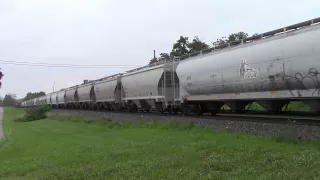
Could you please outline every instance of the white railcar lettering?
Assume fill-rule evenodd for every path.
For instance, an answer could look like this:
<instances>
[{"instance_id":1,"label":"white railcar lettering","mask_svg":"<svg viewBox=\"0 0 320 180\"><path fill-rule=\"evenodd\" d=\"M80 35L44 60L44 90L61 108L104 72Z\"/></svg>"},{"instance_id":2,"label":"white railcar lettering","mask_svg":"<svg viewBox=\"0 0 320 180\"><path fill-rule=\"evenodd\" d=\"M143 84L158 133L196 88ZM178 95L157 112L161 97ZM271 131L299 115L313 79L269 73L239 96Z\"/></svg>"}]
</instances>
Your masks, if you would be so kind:
<instances>
[{"instance_id":1,"label":"white railcar lettering","mask_svg":"<svg viewBox=\"0 0 320 180\"><path fill-rule=\"evenodd\" d=\"M240 79L244 79L255 78L257 77L259 71L250 67L249 64L247 64L245 59L242 59L240 65Z\"/></svg>"}]
</instances>

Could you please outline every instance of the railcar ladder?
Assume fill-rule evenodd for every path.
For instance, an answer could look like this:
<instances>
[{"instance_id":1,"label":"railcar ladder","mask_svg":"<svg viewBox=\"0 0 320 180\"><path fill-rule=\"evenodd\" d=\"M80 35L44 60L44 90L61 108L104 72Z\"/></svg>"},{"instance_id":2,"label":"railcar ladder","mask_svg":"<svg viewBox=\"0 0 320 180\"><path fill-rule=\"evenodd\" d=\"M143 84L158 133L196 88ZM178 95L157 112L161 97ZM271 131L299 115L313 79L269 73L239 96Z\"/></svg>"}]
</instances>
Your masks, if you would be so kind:
<instances>
[{"instance_id":1,"label":"railcar ladder","mask_svg":"<svg viewBox=\"0 0 320 180\"><path fill-rule=\"evenodd\" d=\"M164 74L164 88L165 104L167 107L168 100L167 102L168 93L171 93L170 90L172 86L173 79L172 78L172 72L170 71L166 71L165 69Z\"/></svg>"}]
</instances>

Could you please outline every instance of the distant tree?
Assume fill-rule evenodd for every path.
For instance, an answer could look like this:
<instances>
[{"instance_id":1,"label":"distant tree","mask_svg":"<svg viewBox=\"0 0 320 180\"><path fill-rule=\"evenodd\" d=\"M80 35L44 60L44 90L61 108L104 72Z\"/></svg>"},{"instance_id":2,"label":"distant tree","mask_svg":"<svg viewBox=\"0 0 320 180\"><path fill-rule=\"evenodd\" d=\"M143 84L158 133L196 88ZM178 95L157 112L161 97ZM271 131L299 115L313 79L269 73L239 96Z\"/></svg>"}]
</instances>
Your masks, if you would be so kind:
<instances>
[{"instance_id":1,"label":"distant tree","mask_svg":"<svg viewBox=\"0 0 320 180\"><path fill-rule=\"evenodd\" d=\"M255 33L251 36L258 36L260 34L257 33Z\"/></svg>"},{"instance_id":2,"label":"distant tree","mask_svg":"<svg viewBox=\"0 0 320 180\"><path fill-rule=\"evenodd\" d=\"M170 55L167 53L160 53L160 57L159 60L161 60L170 59Z\"/></svg>"},{"instance_id":3,"label":"distant tree","mask_svg":"<svg viewBox=\"0 0 320 180\"><path fill-rule=\"evenodd\" d=\"M23 97L23 101L25 101L35 98L40 97L46 95L46 93L42 91L40 92L33 92L35 93L28 92L26 96L25 97L24 99Z\"/></svg>"},{"instance_id":4,"label":"distant tree","mask_svg":"<svg viewBox=\"0 0 320 180\"><path fill-rule=\"evenodd\" d=\"M149 62L149 64L151 64L157 62L159 60L156 58L152 58Z\"/></svg>"},{"instance_id":5,"label":"distant tree","mask_svg":"<svg viewBox=\"0 0 320 180\"><path fill-rule=\"evenodd\" d=\"M248 36L248 34L243 32L239 32L237 33L233 33L228 36L227 42L231 42L236 41L247 38Z\"/></svg>"},{"instance_id":6,"label":"distant tree","mask_svg":"<svg viewBox=\"0 0 320 180\"><path fill-rule=\"evenodd\" d=\"M236 32L238 33L233 33L231 34L227 37L218 38L215 42L212 42L213 46L216 46L231 42L236 41L247 38L248 36L248 34L244 32Z\"/></svg>"},{"instance_id":7,"label":"distant tree","mask_svg":"<svg viewBox=\"0 0 320 180\"><path fill-rule=\"evenodd\" d=\"M2 103L3 103L3 106L15 106L16 104L17 103L15 97L16 99L16 96L12 94L9 94L5 95L5 96Z\"/></svg>"},{"instance_id":8,"label":"distant tree","mask_svg":"<svg viewBox=\"0 0 320 180\"><path fill-rule=\"evenodd\" d=\"M170 55L167 53L160 53L160 57L159 58L155 58L157 57L151 59L149 62L149 64L151 64L159 61L162 60L170 59Z\"/></svg>"},{"instance_id":9,"label":"distant tree","mask_svg":"<svg viewBox=\"0 0 320 180\"><path fill-rule=\"evenodd\" d=\"M189 52L190 53L199 51L209 48L210 46L204 42L203 42L196 36L195 36L191 43L188 44Z\"/></svg>"},{"instance_id":10,"label":"distant tree","mask_svg":"<svg viewBox=\"0 0 320 180\"><path fill-rule=\"evenodd\" d=\"M151 59L149 63L150 64L151 64L160 60L164 60L169 59L174 57L178 57L184 55L194 52L209 48L210 46L204 42L203 42L196 36L195 36L190 44L189 39L188 37L180 36L178 40L174 43L171 51L169 55L169 53L160 53L160 57L158 59L156 58Z\"/></svg>"},{"instance_id":11,"label":"distant tree","mask_svg":"<svg viewBox=\"0 0 320 180\"><path fill-rule=\"evenodd\" d=\"M180 38L176 41L177 42L173 44L173 46L172 50L170 54L171 57L175 57L184 55L188 54L189 50L188 46L189 44L188 37L186 37L180 36Z\"/></svg>"},{"instance_id":12,"label":"distant tree","mask_svg":"<svg viewBox=\"0 0 320 180\"><path fill-rule=\"evenodd\" d=\"M0 72L0 80L1 80L4 75L1 70ZM0 81L0 89L2 86L2 82Z\"/></svg>"},{"instance_id":13,"label":"distant tree","mask_svg":"<svg viewBox=\"0 0 320 180\"><path fill-rule=\"evenodd\" d=\"M212 42L213 47L214 46L218 46L226 43L227 42L227 38L225 37L221 37L223 38L219 38L214 42Z\"/></svg>"}]
</instances>

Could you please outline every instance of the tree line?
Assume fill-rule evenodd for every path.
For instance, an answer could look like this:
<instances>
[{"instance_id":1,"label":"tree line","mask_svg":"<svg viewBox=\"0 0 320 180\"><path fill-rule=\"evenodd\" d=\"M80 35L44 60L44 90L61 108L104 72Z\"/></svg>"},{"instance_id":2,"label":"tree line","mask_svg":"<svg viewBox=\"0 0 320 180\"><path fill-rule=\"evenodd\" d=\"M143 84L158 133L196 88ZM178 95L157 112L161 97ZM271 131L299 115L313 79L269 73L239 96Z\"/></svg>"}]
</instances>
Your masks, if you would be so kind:
<instances>
[{"instance_id":1,"label":"tree line","mask_svg":"<svg viewBox=\"0 0 320 180\"><path fill-rule=\"evenodd\" d=\"M25 97L21 99L17 99L16 94L6 94L2 102L2 105L5 106L15 106L24 101L25 101L35 98L40 97L46 95L46 93L42 91L41 92L37 92L31 93L33 92L28 92L26 96Z\"/></svg>"},{"instance_id":2,"label":"tree line","mask_svg":"<svg viewBox=\"0 0 320 180\"><path fill-rule=\"evenodd\" d=\"M16 98L16 95L14 94L6 94L2 102L2 105L5 106L15 106L18 102Z\"/></svg>"},{"instance_id":3,"label":"tree line","mask_svg":"<svg viewBox=\"0 0 320 180\"><path fill-rule=\"evenodd\" d=\"M238 33L233 33L228 36L226 36L219 38L210 45L200 40L199 37L195 36L191 41L189 41L189 37L180 36L178 40L173 44L172 49L170 53L160 53L160 57L151 59L149 64L159 61L159 60L170 59L174 57L178 57L184 55L199 51L223 44L231 42L240 40L249 37L247 33L243 32L236 32ZM253 34L256 35L258 34Z\"/></svg>"},{"instance_id":4,"label":"tree line","mask_svg":"<svg viewBox=\"0 0 320 180\"><path fill-rule=\"evenodd\" d=\"M33 92L28 92L24 98L23 97L23 101L25 101L35 98L40 97L46 95L46 93L42 91L38 92L31 93Z\"/></svg>"}]
</instances>

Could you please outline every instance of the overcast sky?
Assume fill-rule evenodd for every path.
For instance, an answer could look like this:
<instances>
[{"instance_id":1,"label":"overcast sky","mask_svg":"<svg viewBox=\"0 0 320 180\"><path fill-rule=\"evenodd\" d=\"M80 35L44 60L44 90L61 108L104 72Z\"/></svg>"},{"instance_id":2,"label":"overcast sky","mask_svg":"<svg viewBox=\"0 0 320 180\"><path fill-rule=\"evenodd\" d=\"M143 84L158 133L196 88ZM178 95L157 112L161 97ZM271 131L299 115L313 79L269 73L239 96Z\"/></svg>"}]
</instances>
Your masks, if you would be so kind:
<instances>
[{"instance_id":1,"label":"overcast sky","mask_svg":"<svg viewBox=\"0 0 320 180\"><path fill-rule=\"evenodd\" d=\"M249 34L260 33L315 18L320 16L320 0L241 0L148 0L0 0L0 61L19 61L39 63L71 64L138 65L145 65L153 56L153 48L157 53L170 51L173 43L181 35L191 37L198 36L209 44L218 38L234 32L243 31ZM5 75L2 80L3 86L0 90L0 97L8 93L15 93L20 97L24 97L27 92L43 91L47 93L51 92L55 81L55 90L79 84L85 79L95 79L127 70L128 68L83 69L21 66L4 64L0 63L0 67Z\"/></svg>"}]
</instances>

